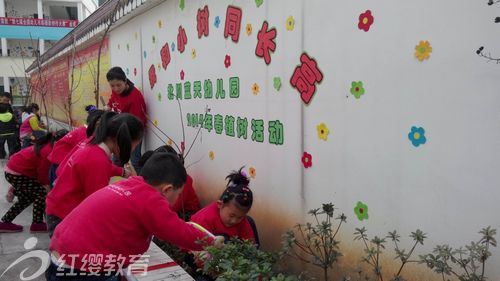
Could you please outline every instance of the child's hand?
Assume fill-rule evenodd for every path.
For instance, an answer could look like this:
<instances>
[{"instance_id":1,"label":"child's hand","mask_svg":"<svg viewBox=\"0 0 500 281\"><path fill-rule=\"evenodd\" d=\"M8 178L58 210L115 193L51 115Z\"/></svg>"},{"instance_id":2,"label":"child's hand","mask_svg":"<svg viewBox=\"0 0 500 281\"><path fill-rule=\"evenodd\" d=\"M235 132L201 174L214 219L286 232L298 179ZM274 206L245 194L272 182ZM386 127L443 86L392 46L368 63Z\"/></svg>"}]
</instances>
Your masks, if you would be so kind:
<instances>
[{"instance_id":1,"label":"child's hand","mask_svg":"<svg viewBox=\"0 0 500 281\"><path fill-rule=\"evenodd\" d=\"M220 249L224 246L225 238L224 236L215 236L213 243L213 246L219 249Z\"/></svg>"},{"instance_id":2,"label":"child's hand","mask_svg":"<svg viewBox=\"0 0 500 281\"><path fill-rule=\"evenodd\" d=\"M124 177L127 178L131 176L137 176L137 174L134 168L130 163L126 163L123 168L124 168Z\"/></svg>"}]
</instances>

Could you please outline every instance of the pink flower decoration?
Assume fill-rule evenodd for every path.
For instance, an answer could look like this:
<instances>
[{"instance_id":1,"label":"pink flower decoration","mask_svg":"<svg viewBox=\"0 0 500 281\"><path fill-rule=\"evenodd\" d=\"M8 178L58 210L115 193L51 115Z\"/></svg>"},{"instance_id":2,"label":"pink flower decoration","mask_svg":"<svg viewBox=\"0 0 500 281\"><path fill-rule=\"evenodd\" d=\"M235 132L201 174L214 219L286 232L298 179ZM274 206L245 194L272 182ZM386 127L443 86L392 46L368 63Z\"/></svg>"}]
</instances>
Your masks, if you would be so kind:
<instances>
[{"instance_id":1,"label":"pink flower decoration","mask_svg":"<svg viewBox=\"0 0 500 281\"><path fill-rule=\"evenodd\" d=\"M181 70L180 75L180 79L183 80L184 80L184 78L185 74L183 70Z\"/></svg>"},{"instance_id":2,"label":"pink flower decoration","mask_svg":"<svg viewBox=\"0 0 500 281\"><path fill-rule=\"evenodd\" d=\"M230 68L229 67L231 64L231 57L228 55L225 56L224 64L226 68Z\"/></svg>"},{"instance_id":3,"label":"pink flower decoration","mask_svg":"<svg viewBox=\"0 0 500 281\"><path fill-rule=\"evenodd\" d=\"M371 13L371 10L367 10L359 16L358 28L361 30L364 30L365 32L369 31L370 28L374 21L374 19Z\"/></svg>"},{"instance_id":4,"label":"pink flower decoration","mask_svg":"<svg viewBox=\"0 0 500 281\"><path fill-rule=\"evenodd\" d=\"M312 155L306 152L304 152L301 161L302 159L302 161L304 168L308 168L312 166Z\"/></svg>"},{"instance_id":5,"label":"pink flower decoration","mask_svg":"<svg viewBox=\"0 0 500 281\"><path fill-rule=\"evenodd\" d=\"M183 140L181 143L181 148L182 154L185 150L185 143Z\"/></svg>"}]
</instances>

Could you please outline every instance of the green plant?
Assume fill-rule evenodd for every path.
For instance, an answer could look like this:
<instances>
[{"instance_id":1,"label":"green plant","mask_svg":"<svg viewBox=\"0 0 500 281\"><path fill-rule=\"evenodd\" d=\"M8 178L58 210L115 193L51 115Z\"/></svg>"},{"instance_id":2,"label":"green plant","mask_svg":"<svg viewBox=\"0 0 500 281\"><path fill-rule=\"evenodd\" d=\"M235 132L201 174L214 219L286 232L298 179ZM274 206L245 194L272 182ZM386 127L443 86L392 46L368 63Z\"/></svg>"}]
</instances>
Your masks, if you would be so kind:
<instances>
[{"instance_id":1,"label":"green plant","mask_svg":"<svg viewBox=\"0 0 500 281\"><path fill-rule=\"evenodd\" d=\"M203 273L210 276L216 277L216 281L238 281L259 280L288 281L299 280L297 277L278 274L273 271L273 266L279 259L279 255L276 253L267 252L257 249L251 241L243 241L234 239L219 249L212 246L205 248L207 252L203 254L204 260Z\"/></svg>"},{"instance_id":2,"label":"green plant","mask_svg":"<svg viewBox=\"0 0 500 281\"><path fill-rule=\"evenodd\" d=\"M445 276L455 276L461 281L484 281L488 279L485 276L485 266L487 259L491 256L491 252L489 250L490 246L496 247L497 243L495 237L497 231L489 226L478 232L483 236L476 242L472 242L468 245L455 249L445 244L436 246L432 253L420 256L421 260L421 263L425 263L428 267L432 269L437 273L441 275L443 280L445 280ZM457 267L462 271L458 272Z\"/></svg>"},{"instance_id":3,"label":"green plant","mask_svg":"<svg viewBox=\"0 0 500 281\"><path fill-rule=\"evenodd\" d=\"M332 268L334 263L338 261L338 258L342 255L339 248L340 241L336 240L336 236L339 232L341 225L346 222L346 217L343 213L334 219L334 213L335 209L332 203L322 204L322 208L313 209L308 212L314 219L314 224L310 223L302 224L298 224L293 228L297 231L295 233L293 229L286 232L283 243L283 254L291 256L304 262L312 264L323 269L324 281L328 280L328 270ZM334 224L335 219L339 221L337 225ZM309 258L303 258L303 253Z\"/></svg>"},{"instance_id":4,"label":"green plant","mask_svg":"<svg viewBox=\"0 0 500 281\"><path fill-rule=\"evenodd\" d=\"M387 242L386 239L390 239L394 243L395 247L396 259L400 260L401 264L398 270L391 279L391 281L405 281L401 275L405 265L411 262L420 262L415 260L410 259L418 243L422 245L426 237L425 233L418 229L409 235L413 239L414 243L408 254L405 249L400 248L399 242L400 236L396 230L389 232L385 238L380 238L376 236L370 240L368 237L366 227L362 228L356 228L354 240L358 240L363 241L365 248L365 255L361 261L368 263L372 268L378 280L383 281L383 274L382 267L380 264L380 258Z\"/></svg>"}]
</instances>

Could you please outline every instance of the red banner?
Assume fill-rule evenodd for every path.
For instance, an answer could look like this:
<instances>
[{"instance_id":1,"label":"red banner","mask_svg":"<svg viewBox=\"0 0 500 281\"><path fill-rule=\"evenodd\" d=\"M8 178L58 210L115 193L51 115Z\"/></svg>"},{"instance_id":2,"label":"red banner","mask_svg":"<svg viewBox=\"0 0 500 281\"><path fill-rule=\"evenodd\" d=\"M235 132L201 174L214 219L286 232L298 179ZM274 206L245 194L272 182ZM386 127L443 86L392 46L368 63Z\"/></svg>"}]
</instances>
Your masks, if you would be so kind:
<instances>
[{"instance_id":1,"label":"red banner","mask_svg":"<svg viewBox=\"0 0 500 281\"><path fill-rule=\"evenodd\" d=\"M58 27L73 28L78 25L78 21L76 20L49 19L44 19L24 18L20 18L0 17L0 25L8 25L25 26L29 26L52 27Z\"/></svg>"}]
</instances>

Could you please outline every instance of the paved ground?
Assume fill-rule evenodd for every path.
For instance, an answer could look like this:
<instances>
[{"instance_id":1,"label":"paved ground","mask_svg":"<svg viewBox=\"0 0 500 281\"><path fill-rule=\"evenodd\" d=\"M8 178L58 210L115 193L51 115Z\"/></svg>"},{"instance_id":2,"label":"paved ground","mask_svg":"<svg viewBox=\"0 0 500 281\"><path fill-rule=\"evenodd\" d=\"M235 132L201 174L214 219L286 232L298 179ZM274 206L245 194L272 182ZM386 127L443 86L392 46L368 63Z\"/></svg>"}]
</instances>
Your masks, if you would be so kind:
<instances>
[{"instance_id":1,"label":"paved ground","mask_svg":"<svg viewBox=\"0 0 500 281\"><path fill-rule=\"evenodd\" d=\"M24 231L20 233L0 233L0 281L12 281L23 280L20 275L25 270L23 274L25 280L41 268L42 261L37 258L22 258L22 261L14 265L14 262L22 256L27 253L34 255L41 254L40 250L46 251L48 247L49 241L48 234L44 233L32 234L28 231L32 220L32 208L30 206L19 215L13 222L24 226ZM1 171L0 178L0 218L9 209L12 203L8 203L5 199L5 195L9 185L5 180L3 170L6 160L0 160L0 167ZM45 280L44 275L29 280ZM25 249L25 241L27 241L26 245L30 250Z\"/></svg>"}]
</instances>

